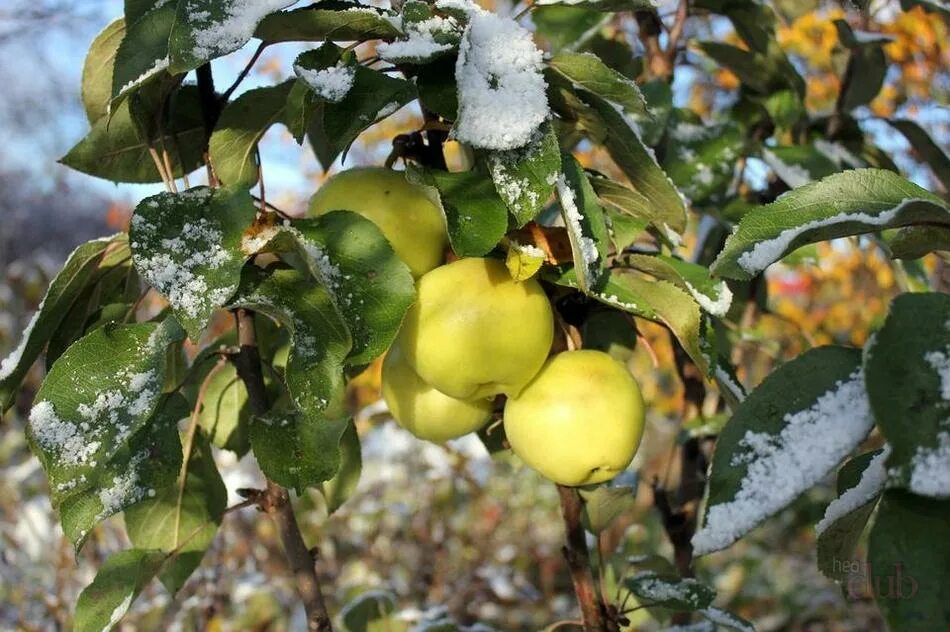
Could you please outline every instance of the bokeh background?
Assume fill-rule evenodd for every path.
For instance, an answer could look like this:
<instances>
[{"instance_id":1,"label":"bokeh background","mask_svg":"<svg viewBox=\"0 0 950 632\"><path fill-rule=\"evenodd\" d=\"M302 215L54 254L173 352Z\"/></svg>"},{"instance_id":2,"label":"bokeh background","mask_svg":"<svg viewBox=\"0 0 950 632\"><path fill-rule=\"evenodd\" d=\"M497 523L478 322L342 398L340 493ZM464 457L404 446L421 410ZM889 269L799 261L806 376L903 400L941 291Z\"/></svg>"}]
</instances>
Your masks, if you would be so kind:
<instances>
[{"instance_id":1,"label":"bokeh background","mask_svg":"<svg viewBox=\"0 0 950 632\"><path fill-rule=\"evenodd\" d=\"M467 624L479 621L502 630L535 630L574 616L575 604L560 552L562 533L555 488L505 453L492 457L474 436L442 448L417 441L389 421L378 395L378 369L372 368L354 382L351 398L363 442L363 473L356 494L330 518L318 493L300 499L301 522L309 539L320 544L320 567L334 612L365 590L391 592L406 626L445 615ZM115 185L71 172L56 162L88 129L78 94L84 52L97 33L123 10L119 0L3 0L0 11L0 358L11 350L65 255L81 241L124 229L135 203L159 186ZM768 305L753 322L731 322L740 379L750 388L779 363L814 345L833 343L861 345L882 320L892 295L927 283L950 284L949 273L932 257L904 265L888 260L872 243L856 239L818 245L799 252L768 272ZM24 443L23 427L32 394L28 388L0 426L0 629L69 629L71 605L104 557L127 544L121 530L110 524L98 528L79 558L75 558L49 505L44 474ZM870 595L846 596L815 569L813 529L832 493L825 484L729 550L698 561L696 572L719 590L718 604L753 620L759 630L881 630ZM133 607L128 629L286 630L302 622L270 524L248 509L229 514L203 565L173 602L156 583ZM911 179L935 191L940 185L903 139L879 118L896 115L916 121L945 149L950 139L950 38L946 21L937 14L901 9L898 0L875 0L863 28L893 36L884 49L890 65L884 89L858 116L861 125ZM671 553L648 484L676 486L675 444L684 437L724 422L713 401L699 411L686 411L667 333L647 323L633 352L618 349L641 383L650 408L644 447L622 482L638 488L637 504L604 536L621 557ZM282 128L271 132L261 146L269 201L289 213L303 213L308 198L330 172L362 164L382 164L394 135L420 127L420 114L410 107L365 133L341 163L324 171L306 146L300 149ZM832 20L856 17L849 4L814 0L774 0L782 22L778 37L807 81L807 106L813 116L831 110L837 96L843 51ZM674 72L674 102L711 120L733 100L738 80L687 45ZM284 45L269 48L242 90L287 77L297 47ZM252 459L217 453L234 504L238 488L259 485L261 476ZM697 16L688 21L686 37L739 42L727 20ZM633 18L621 18L602 28L601 36L640 49ZM246 49L214 64L219 87L228 85L254 51ZM765 189L773 176L766 165L752 159L746 167L745 187ZM636 630L658 627L645 610L632 614ZM581 153L585 165L606 169L599 154ZM676 3L660 2L660 16L672 16ZM494 7L503 14L522 9L499 1ZM681 251L688 256L693 239L687 239Z\"/></svg>"}]
</instances>

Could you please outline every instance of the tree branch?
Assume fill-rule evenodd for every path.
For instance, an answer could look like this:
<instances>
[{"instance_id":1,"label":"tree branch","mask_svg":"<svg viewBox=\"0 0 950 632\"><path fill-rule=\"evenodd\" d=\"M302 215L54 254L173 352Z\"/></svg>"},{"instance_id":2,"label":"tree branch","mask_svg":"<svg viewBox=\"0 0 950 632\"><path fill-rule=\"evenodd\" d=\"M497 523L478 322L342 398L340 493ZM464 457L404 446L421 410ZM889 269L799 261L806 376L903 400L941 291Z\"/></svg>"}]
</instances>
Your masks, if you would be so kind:
<instances>
[{"instance_id":1,"label":"tree branch","mask_svg":"<svg viewBox=\"0 0 950 632\"><path fill-rule=\"evenodd\" d=\"M258 506L271 517L275 524L307 615L308 631L313 632L332 632L332 625L316 573L316 558L307 547L300 531L287 490L272 481L267 480L266 489L258 499ZM256 415L266 414L270 407L262 370L260 356L256 340L253 313L239 308L235 313L238 335L239 351L233 358L236 369L246 388L252 412Z\"/></svg>"},{"instance_id":2,"label":"tree branch","mask_svg":"<svg viewBox=\"0 0 950 632\"><path fill-rule=\"evenodd\" d=\"M562 515L565 526L565 545L562 550L567 563L577 599L580 606L585 632L605 632L609 630L603 606L596 590L590 564L590 559L584 531L581 522L582 502L577 489L558 484Z\"/></svg>"}]
</instances>

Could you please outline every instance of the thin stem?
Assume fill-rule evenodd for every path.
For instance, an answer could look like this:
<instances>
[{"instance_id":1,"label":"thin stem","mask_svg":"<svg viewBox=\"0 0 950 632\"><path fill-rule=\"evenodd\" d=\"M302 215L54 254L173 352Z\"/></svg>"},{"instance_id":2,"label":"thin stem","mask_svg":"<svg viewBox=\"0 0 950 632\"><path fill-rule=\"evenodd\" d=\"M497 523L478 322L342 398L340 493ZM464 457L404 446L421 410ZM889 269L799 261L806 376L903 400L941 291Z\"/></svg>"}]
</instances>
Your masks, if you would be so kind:
<instances>
[{"instance_id":1,"label":"thin stem","mask_svg":"<svg viewBox=\"0 0 950 632\"><path fill-rule=\"evenodd\" d=\"M272 481L267 480L266 489L258 499L258 506L269 515L275 524L288 562L307 615L307 629L311 632L332 632L332 625L317 576L315 555L307 548L299 528L287 490ZM246 388L251 409L255 415L263 415L269 410L270 406L263 375L261 360L256 340L253 312L238 308L235 313L240 351L233 359L236 369Z\"/></svg>"},{"instance_id":2,"label":"thin stem","mask_svg":"<svg viewBox=\"0 0 950 632\"><path fill-rule=\"evenodd\" d=\"M258 60L269 43L263 41L258 47L255 52L229 88L219 97L219 101L222 105L227 103L233 93L248 75L252 68Z\"/></svg>"},{"instance_id":3,"label":"thin stem","mask_svg":"<svg viewBox=\"0 0 950 632\"><path fill-rule=\"evenodd\" d=\"M183 452L183 459L178 481L177 500L175 510L174 533L174 543L176 547L179 543L179 535L181 516L181 511L185 490L189 465L194 446L194 442L197 431L199 416L209 386L214 375L224 366L225 361L222 357L217 362L206 375L200 387L191 416L186 434Z\"/></svg>"},{"instance_id":4,"label":"thin stem","mask_svg":"<svg viewBox=\"0 0 950 632\"><path fill-rule=\"evenodd\" d=\"M558 485L562 516L565 526L565 545L562 552L567 562L575 592L581 611L585 632L602 632L607 630L591 571L589 554L584 531L581 522L582 501L576 488Z\"/></svg>"},{"instance_id":5,"label":"thin stem","mask_svg":"<svg viewBox=\"0 0 950 632\"><path fill-rule=\"evenodd\" d=\"M162 160L157 151L150 144L148 147L148 152L157 170L164 185L169 192L171 192L172 188Z\"/></svg>"}]
</instances>

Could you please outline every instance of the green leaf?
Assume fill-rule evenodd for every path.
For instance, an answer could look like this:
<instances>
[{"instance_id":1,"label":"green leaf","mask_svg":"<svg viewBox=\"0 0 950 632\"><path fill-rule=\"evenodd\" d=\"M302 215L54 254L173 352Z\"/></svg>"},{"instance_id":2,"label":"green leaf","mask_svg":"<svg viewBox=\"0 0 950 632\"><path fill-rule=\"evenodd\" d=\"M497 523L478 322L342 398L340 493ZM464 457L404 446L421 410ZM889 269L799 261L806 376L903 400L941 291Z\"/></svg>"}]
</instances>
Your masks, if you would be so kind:
<instances>
[{"instance_id":1,"label":"green leaf","mask_svg":"<svg viewBox=\"0 0 950 632\"><path fill-rule=\"evenodd\" d=\"M918 225L905 227L899 230L887 242L892 258L910 260L920 258L931 252L939 250L950 251L950 227Z\"/></svg>"},{"instance_id":2,"label":"green leaf","mask_svg":"<svg viewBox=\"0 0 950 632\"><path fill-rule=\"evenodd\" d=\"M615 250L618 254L635 243L639 237L643 234L650 222L641 220L621 212L612 207L605 207L604 209L609 231L611 241L614 245Z\"/></svg>"},{"instance_id":3,"label":"green leaf","mask_svg":"<svg viewBox=\"0 0 950 632\"><path fill-rule=\"evenodd\" d=\"M251 412L246 389L241 381L233 364L227 363L214 371L207 379L203 404L198 416L198 424L207 435L212 444L220 448L235 452L240 458L249 450L249 428L251 421ZM202 379L209 374L205 373Z\"/></svg>"},{"instance_id":4,"label":"green leaf","mask_svg":"<svg viewBox=\"0 0 950 632\"><path fill-rule=\"evenodd\" d=\"M570 239L578 288L585 292L596 286L604 271L608 245L608 236L606 222L603 211L585 172L575 158L569 154L564 154L562 158L563 175L557 179L557 191L563 218Z\"/></svg>"},{"instance_id":5,"label":"green leaf","mask_svg":"<svg viewBox=\"0 0 950 632\"><path fill-rule=\"evenodd\" d=\"M304 426L312 422L323 423L316 415L329 409L329 415L338 417L343 395L343 365L352 345L351 338L345 322L327 289L310 275L291 268L275 268L267 271L254 267L245 267L240 287L231 307L245 307L262 313L277 321L290 331L292 343L285 376L288 389L296 406L309 416L301 422ZM252 448L254 443L255 423L251 432Z\"/></svg>"},{"instance_id":6,"label":"green leaf","mask_svg":"<svg viewBox=\"0 0 950 632\"><path fill-rule=\"evenodd\" d=\"M714 41L699 42L699 46L703 53L719 65L728 69L737 77L742 84L755 92L763 94L769 93L769 79L773 70L762 56L750 51L732 45Z\"/></svg>"},{"instance_id":7,"label":"green leaf","mask_svg":"<svg viewBox=\"0 0 950 632\"><path fill-rule=\"evenodd\" d=\"M534 5L531 16L537 32L555 50L575 50L579 48L596 35L602 25L610 20L610 16L605 13L593 9L574 6L540 6Z\"/></svg>"},{"instance_id":8,"label":"green leaf","mask_svg":"<svg viewBox=\"0 0 950 632\"><path fill-rule=\"evenodd\" d=\"M113 68L118 48L125 35L125 20L120 18L113 21L98 34L90 46L83 65L81 91L81 98L89 123L93 124L108 113L113 90Z\"/></svg>"},{"instance_id":9,"label":"green leaf","mask_svg":"<svg viewBox=\"0 0 950 632\"><path fill-rule=\"evenodd\" d=\"M695 554L702 555L728 547L764 520L785 508L799 495L820 481L863 441L873 424L867 400L858 350L839 347L819 347L811 350L783 365L767 377L739 406L720 434L709 474L704 523L692 540Z\"/></svg>"},{"instance_id":10,"label":"green leaf","mask_svg":"<svg viewBox=\"0 0 950 632\"><path fill-rule=\"evenodd\" d=\"M136 208L131 222L130 237L134 264L141 277L167 298L176 316L186 329L191 339L197 341L216 308L223 306L237 288L246 255L241 251L242 234L253 221L256 211L253 201L248 192L240 187L220 188L196 187L182 193L163 193L144 199Z\"/></svg>"},{"instance_id":11,"label":"green leaf","mask_svg":"<svg viewBox=\"0 0 950 632\"><path fill-rule=\"evenodd\" d=\"M168 39L175 22L178 2L158 2L140 15L132 16L127 13L125 22L126 32L115 54L111 96L113 100L158 78L167 75L166 71L169 65L169 46Z\"/></svg>"},{"instance_id":12,"label":"green leaf","mask_svg":"<svg viewBox=\"0 0 950 632\"><path fill-rule=\"evenodd\" d=\"M771 204L754 208L744 215L736 231L729 237L723 250L711 267L712 272L724 277L742 280L751 279L788 253L809 243L918 223L933 223L950 226L950 207L940 198L890 171L875 169L856 169L832 175L789 192Z\"/></svg>"},{"instance_id":13,"label":"green leaf","mask_svg":"<svg viewBox=\"0 0 950 632\"><path fill-rule=\"evenodd\" d=\"M628 113L650 117L650 113L645 99L636 83L604 64L602 60L593 53L579 53L563 51L556 54L548 61L548 65L572 83L577 88L582 89L621 106Z\"/></svg>"},{"instance_id":14,"label":"green leaf","mask_svg":"<svg viewBox=\"0 0 950 632\"><path fill-rule=\"evenodd\" d=\"M20 343L14 351L0 362L0 413L12 405L16 391L28 371L58 328L79 296L120 260L130 256L124 234L110 238L96 240L79 245L69 256L62 269L52 280L43 300L21 337Z\"/></svg>"},{"instance_id":15,"label":"green leaf","mask_svg":"<svg viewBox=\"0 0 950 632\"><path fill-rule=\"evenodd\" d=\"M928 632L945 629L950 625L950 602L947 598L947 588L950 584L950 539L941 535L950 532L950 500L936 501L897 490L888 490L883 495L870 536L868 548L868 562L865 569L865 579L889 628L903 632Z\"/></svg>"},{"instance_id":16,"label":"green leaf","mask_svg":"<svg viewBox=\"0 0 950 632\"><path fill-rule=\"evenodd\" d=\"M886 76L888 65L882 46L892 39L885 35L858 38L846 20L836 19L834 23L838 33L839 41L850 50L850 55L844 77L842 78L843 92L839 97L839 105L842 110L847 111L870 103L879 92Z\"/></svg>"},{"instance_id":17,"label":"green leaf","mask_svg":"<svg viewBox=\"0 0 950 632\"><path fill-rule=\"evenodd\" d=\"M825 516L817 526L817 558L819 570L829 578L841 582L849 579L848 562L854 559L854 553L860 538L883 490L885 481L884 461L887 456L882 449L862 454L847 461L837 473L837 497L827 508Z\"/></svg>"},{"instance_id":18,"label":"green leaf","mask_svg":"<svg viewBox=\"0 0 950 632\"><path fill-rule=\"evenodd\" d=\"M336 158L347 151L349 147L363 131L416 98L415 86L406 80L390 77L384 73L361 66L357 66L353 83L346 95L338 102L326 102L314 112L308 134L316 155L325 169L329 168Z\"/></svg>"},{"instance_id":19,"label":"green leaf","mask_svg":"<svg viewBox=\"0 0 950 632\"><path fill-rule=\"evenodd\" d=\"M644 571L630 578L624 579L623 584L629 590L645 605L660 606L679 611L693 611L707 608L712 602L716 595L713 589L693 578L665 578L652 572Z\"/></svg>"},{"instance_id":20,"label":"green leaf","mask_svg":"<svg viewBox=\"0 0 950 632\"><path fill-rule=\"evenodd\" d=\"M633 254L624 259L629 265L662 280L670 282L690 294L693 298L706 312L719 317L725 316L731 306L732 294L724 281L713 279L705 267L666 255L651 255Z\"/></svg>"},{"instance_id":21,"label":"green leaf","mask_svg":"<svg viewBox=\"0 0 950 632\"><path fill-rule=\"evenodd\" d=\"M643 195L654 205L660 208L665 217L669 217L668 226L679 233L684 230L686 222L686 207L684 199L670 179L657 162L653 152L647 148L640 137L634 124L617 111L607 102L591 93L581 92L581 97L591 108L602 124L598 130L589 130L593 141L604 144L611 156L639 193Z\"/></svg>"},{"instance_id":22,"label":"green leaf","mask_svg":"<svg viewBox=\"0 0 950 632\"><path fill-rule=\"evenodd\" d=\"M340 440L340 468L332 478L323 483L322 492L326 502L328 514L331 515L351 497L357 488L361 474L362 466L361 446L355 423L349 423L346 428Z\"/></svg>"},{"instance_id":23,"label":"green leaf","mask_svg":"<svg viewBox=\"0 0 950 632\"><path fill-rule=\"evenodd\" d=\"M883 326L865 346L865 365L870 403L879 427L892 449L886 463L891 484L898 481L916 494L945 498L950 496L950 295L939 293L902 294L893 301L890 312Z\"/></svg>"},{"instance_id":24,"label":"green leaf","mask_svg":"<svg viewBox=\"0 0 950 632\"><path fill-rule=\"evenodd\" d=\"M613 209L645 225L650 224L662 230L663 225L671 218L656 207L652 205L648 199L640 193L624 185L604 177L591 177L590 182L602 204L606 205L608 210Z\"/></svg>"},{"instance_id":25,"label":"green leaf","mask_svg":"<svg viewBox=\"0 0 950 632\"><path fill-rule=\"evenodd\" d=\"M910 144L913 150L931 169L936 177L943 185L945 189L950 190L950 158L947 154L930 136L924 129L912 121L904 119L887 120L889 124L903 134Z\"/></svg>"},{"instance_id":26,"label":"green leaf","mask_svg":"<svg viewBox=\"0 0 950 632\"><path fill-rule=\"evenodd\" d=\"M580 495L584 500L583 515L584 525L587 530L596 535L608 528L613 521L624 513L632 509L636 504L636 490L628 486L622 486L610 487L602 485L592 490L580 490Z\"/></svg>"},{"instance_id":27,"label":"green leaf","mask_svg":"<svg viewBox=\"0 0 950 632\"><path fill-rule=\"evenodd\" d=\"M811 145L788 145L786 146L762 147L761 156L764 162L770 166L779 178L791 188L796 188L825 177L839 171L838 166L823 153Z\"/></svg>"},{"instance_id":28,"label":"green leaf","mask_svg":"<svg viewBox=\"0 0 950 632\"><path fill-rule=\"evenodd\" d=\"M53 366L39 390L31 413L28 434L32 450L36 453L49 478L52 504L59 507L64 530L78 549L93 524L148 496L149 490L160 489L170 471L173 479L181 455L174 423L188 411L178 397L168 399L160 406L166 370L166 350L170 344L182 341L183 333L173 319L159 323L119 326L108 325L92 332L72 345Z\"/></svg>"},{"instance_id":29,"label":"green leaf","mask_svg":"<svg viewBox=\"0 0 950 632\"><path fill-rule=\"evenodd\" d=\"M78 597L73 628L75 632L107 632L119 623L133 602L150 581L158 574L166 558L165 552L154 550L131 549L115 553L108 558L99 569L93 582L86 587Z\"/></svg>"},{"instance_id":30,"label":"green leaf","mask_svg":"<svg viewBox=\"0 0 950 632\"><path fill-rule=\"evenodd\" d=\"M302 409L307 412L287 411L277 411L255 419L251 426L250 436L253 453L261 469L268 478L285 487L292 488L301 493L305 489L329 480L338 473L341 463L341 440L351 422L348 418L332 419Z\"/></svg>"},{"instance_id":31,"label":"green leaf","mask_svg":"<svg viewBox=\"0 0 950 632\"><path fill-rule=\"evenodd\" d=\"M387 618L396 610L396 598L390 593L385 591L371 590L358 595L347 603L342 609L340 615L345 627L348 632L373 632L378 629L373 625L382 621L385 631Z\"/></svg>"},{"instance_id":32,"label":"green leaf","mask_svg":"<svg viewBox=\"0 0 950 632\"><path fill-rule=\"evenodd\" d=\"M204 144L204 129L197 90L195 86L185 86L172 97L169 115L170 127L164 136L151 141L143 135L139 124L131 112L128 98L115 107L111 115L105 115L96 120L88 134L73 147L60 161L65 165L83 173L116 182L141 183L162 182L161 177L149 152L150 145L158 149L164 146L168 150L174 177L179 177L196 169L202 162L202 152Z\"/></svg>"},{"instance_id":33,"label":"green leaf","mask_svg":"<svg viewBox=\"0 0 950 632\"><path fill-rule=\"evenodd\" d=\"M287 101L295 81L289 80L277 85L263 87L247 91L225 107L210 139L208 148L210 161L219 180L224 184L251 188L258 180L258 168L256 157L258 143L272 125L285 122Z\"/></svg>"},{"instance_id":34,"label":"green leaf","mask_svg":"<svg viewBox=\"0 0 950 632\"><path fill-rule=\"evenodd\" d=\"M702 201L727 190L734 176L736 162L745 150L745 138L736 124L729 122L718 125L708 125L698 120L689 120L677 110L677 122L671 126L666 145L664 167L673 183L687 194L695 202Z\"/></svg>"},{"instance_id":35,"label":"green leaf","mask_svg":"<svg viewBox=\"0 0 950 632\"><path fill-rule=\"evenodd\" d=\"M334 2L330 0L324 0L319 3L298 9L273 13L264 18L256 28L255 37L269 43L296 41L322 42L326 40L349 41L364 41L374 39L389 39L397 37L401 32L378 10L368 6L356 6L349 2Z\"/></svg>"},{"instance_id":36,"label":"green leaf","mask_svg":"<svg viewBox=\"0 0 950 632\"><path fill-rule=\"evenodd\" d=\"M457 86L454 73L457 58L453 56L447 56L419 67L415 79L420 101L423 107L449 121L454 121L458 115L458 99Z\"/></svg>"},{"instance_id":37,"label":"green leaf","mask_svg":"<svg viewBox=\"0 0 950 632\"><path fill-rule=\"evenodd\" d=\"M207 548L213 541L227 504L227 490L214 462L209 444L202 434L198 432L189 462L184 487L180 490L180 483L164 487L156 495L128 508L124 514L126 529L130 540L135 547L161 550L167 553L177 552L165 566L160 577L167 590L173 595L178 592L201 561Z\"/></svg>"},{"instance_id":38,"label":"green leaf","mask_svg":"<svg viewBox=\"0 0 950 632\"><path fill-rule=\"evenodd\" d=\"M406 172L408 180L414 184L430 187L438 192L438 199L432 200L440 204L446 219L449 239L453 250L459 257L482 256L493 250L506 232L508 225L508 208L498 194L491 178L486 174L476 171L457 172L453 173L420 167L410 166Z\"/></svg>"},{"instance_id":39,"label":"green leaf","mask_svg":"<svg viewBox=\"0 0 950 632\"><path fill-rule=\"evenodd\" d=\"M294 4L293 0L270 0L266 2L224 2L220 0L176 0L177 11L173 27L169 35L168 47L170 60L170 71L174 73L184 73L194 69L208 61L223 56L239 49L251 39L258 24L266 16L276 10Z\"/></svg>"},{"instance_id":40,"label":"green leaf","mask_svg":"<svg viewBox=\"0 0 950 632\"><path fill-rule=\"evenodd\" d=\"M316 218L293 221L292 227L303 248L309 267L316 278L320 279L331 294L351 334L353 344L346 362L355 366L367 364L384 353L395 338L406 312L415 300L414 282L408 267L396 256L389 243L374 223L355 213L346 211L333 211Z\"/></svg>"},{"instance_id":41,"label":"green leaf","mask_svg":"<svg viewBox=\"0 0 950 632\"><path fill-rule=\"evenodd\" d=\"M535 218L547 202L554 189L554 183L561 167L561 156L557 136L550 122L544 122L526 147L505 151L486 151L486 160L496 191L504 201L515 220L516 225L520 227Z\"/></svg>"}]
</instances>

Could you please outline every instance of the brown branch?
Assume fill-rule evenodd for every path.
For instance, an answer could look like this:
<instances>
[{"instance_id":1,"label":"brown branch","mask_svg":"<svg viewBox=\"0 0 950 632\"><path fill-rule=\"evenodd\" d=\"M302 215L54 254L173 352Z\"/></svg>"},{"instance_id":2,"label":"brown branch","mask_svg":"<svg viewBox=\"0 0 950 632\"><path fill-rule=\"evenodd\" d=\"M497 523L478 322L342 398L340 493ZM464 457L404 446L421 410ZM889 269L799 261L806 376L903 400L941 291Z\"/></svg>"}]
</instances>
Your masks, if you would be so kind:
<instances>
[{"instance_id":1,"label":"brown branch","mask_svg":"<svg viewBox=\"0 0 950 632\"><path fill-rule=\"evenodd\" d=\"M639 29L638 36L645 49L646 64L645 69L649 78L668 78L672 76L673 67L665 51L660 44L660 37L662 30L662 23L655 11L636 11L635 16Z\"/></svg>"},{"instance_id":2,"label":"brown branch","mask_svg":"<svg viewBox=\"0 0 950 632\"><path fill-rule=\"evenodd\" d=\"M680 38L682 37L689 11L689 0L680 0L676 13L675 21L668 33L668 42L666 51L666 55L671 67L675 64L675 60Z\"/></svg>"},{"instance_id":3,"label":"brown branch","mask_svg":"<svg viewBox=\"0 0 950 632\"><path fill-rule=\"evenodd\" d=\"M311 632L332 632L332 625L316 573L316 559L304 542L287 490L272 481L267 480L266 489L258 499L258 506L269 515L275 524L296 584L297 591L301 598L307 615L307 629ZM270 406L263 375L260 355L256 341L253 313L239 308L235 313L240 351L232 358L237 371L245 386L252 411L255 415L263 415L269 410Z\"/></svg>"},{"instance_id":4,"label":"brown branch","mask_svg":"<svg viewBox=\"0 0 950 632\"><path fill-rule=\"evenodd\" d=\"M242 70L232 84L219 98L220 105L226 104L233 93L248 75L254 65L258 60L268 45L268 42L261 42L249 61Z\"/></svg>"},{"instance_id":5,"label":"brown branch","mask_svg":"<svg viewBox=\"0 0 950 632\"><path fill-rule=\"evenodd\" d=\"M562 515L565 526L565 545L562 552L567 562L574 589L581 611L585 632L604 632L608 630L605 613L594 583L585 533L581 523L582 501L576 488L558 485Z\"/></svg>"}]
</instances>

